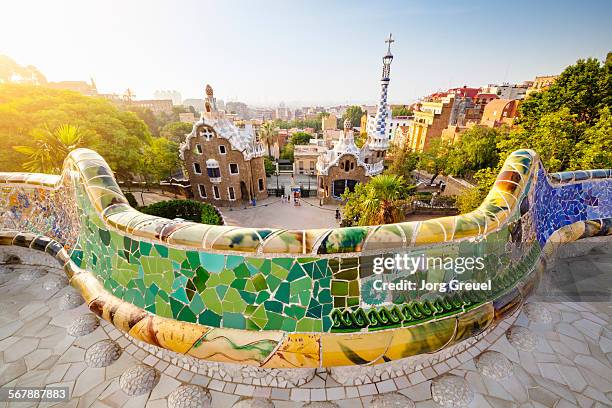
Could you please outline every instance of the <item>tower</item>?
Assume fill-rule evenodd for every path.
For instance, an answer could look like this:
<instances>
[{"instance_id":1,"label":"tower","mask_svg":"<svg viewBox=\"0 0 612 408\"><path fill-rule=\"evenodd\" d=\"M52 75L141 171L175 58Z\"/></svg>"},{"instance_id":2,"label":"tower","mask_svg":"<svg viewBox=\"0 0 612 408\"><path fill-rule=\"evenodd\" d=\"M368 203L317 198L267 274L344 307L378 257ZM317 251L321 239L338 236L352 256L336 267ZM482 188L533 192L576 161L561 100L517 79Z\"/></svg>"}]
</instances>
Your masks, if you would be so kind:
<instances>
[{"instance_id":1,"label":"tower","mask_svg":"<svg viewBox=\"0 0 612 408\"><path fill-rule=\"evenodd\" d=\"M214 95L212 87L208 84L207 83L205 90L206 95L205 102L205 112L215 112L217 111L216 100L214 97Z\"/></svg>"},{"instance_id":2,"label":"tower","mask_svg":"<svg viewBox=\"0 0 612 408\"><path fill-rule=\"evenodd\" d=\"M388 39L384 40L388 45L388 50L386 54L383 58L383 67L381 81L381 89L380 98L373 124L369 133L370 140L369 147L372 150L387 150L388 146L388 137L387 132L388 120L390 117L390 110L387 101L387 91L390 80L390 68L393 57L390 49L391 45L395 40L392 39L392 34L390 34Z\"/></svg>"}]
</instances>

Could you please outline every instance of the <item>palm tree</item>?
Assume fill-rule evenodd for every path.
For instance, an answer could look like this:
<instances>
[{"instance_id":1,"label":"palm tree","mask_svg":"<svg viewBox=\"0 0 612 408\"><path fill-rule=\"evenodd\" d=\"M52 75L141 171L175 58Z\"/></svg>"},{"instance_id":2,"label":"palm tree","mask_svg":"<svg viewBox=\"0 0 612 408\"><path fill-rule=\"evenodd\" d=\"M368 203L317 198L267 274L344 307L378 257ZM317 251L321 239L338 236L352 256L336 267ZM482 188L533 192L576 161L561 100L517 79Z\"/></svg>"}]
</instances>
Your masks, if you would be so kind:
<instances>
[{"instance_id":1,"label":"palm tree","mask_svg":"<svg viewBox=\"0 0 612 408\"><path fill-rule=\"evenodd\" d=\"M272 159L271 149L271 145L278 143L278 132L274 128L273 122L265 122L260 128L258 133L260 141L267 145L268 152L268 156Z\"/></svg>"},{"instance_id":2,"label":"palm tree","mask_svg":"<svg viewBox=\"0 0 612 408\"><path fill-rule=\"evenodd\" d=\"M58 127L52 131L45 127L44 131L36 130L32 133L33 145L29 146L14 146L13 149L22 154L27 155L29 160L23 164L24 169L31 172L53 173L56 174L61 172L64 160L70 151L78 147L82 141L82 134L77 126L69 125L64 124Z\"/></svg>"},{"instance_id":3,"label":"palm tree","mask_svg":"<svg viewBox=\"0 0 612 408\"><path fill-rule=\"evenodd\" d=\"M381 174L372 178L366 185L358 186L354 192L345 193L342 197L348 199L345 208L345 215L356 216L358 225L379 225L404 221L404 207L409 201L409 196L415 187L408 184L402 176L387 174Z\"/></svg>"}]
</instances>

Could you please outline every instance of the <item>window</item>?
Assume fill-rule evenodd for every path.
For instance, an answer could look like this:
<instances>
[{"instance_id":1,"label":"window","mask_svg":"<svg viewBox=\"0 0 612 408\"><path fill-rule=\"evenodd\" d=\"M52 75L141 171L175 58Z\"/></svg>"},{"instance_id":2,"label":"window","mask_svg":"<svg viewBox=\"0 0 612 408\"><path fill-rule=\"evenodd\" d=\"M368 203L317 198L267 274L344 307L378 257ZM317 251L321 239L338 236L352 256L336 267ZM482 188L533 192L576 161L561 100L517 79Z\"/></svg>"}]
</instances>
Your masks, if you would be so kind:
<instances>
[{"instance_id":1,"label":"window","mask_svg":"<svg viewBox=\"0 0 612 408\"><path fill-rule=\"evenodd\" d=\"M200 144L196 144L196 150L197 154L200 154L200 156L203 152L202 146Z\"/></svg>"},{"instance_id":2,"label":"window","mask_svg":"<svg viewBox=\"0 0 612 408\"><path fill-rule=\"evenodd\" d=\"M195 162L193 164L194 173L197 174L202 174L201 167L199 163Z\"/></svg>"},{"instance_id":3,"label":"window","mask_svg":"<svg viewBox=\"0 0 612 408\"><path fill-rule=\"evenodd\" d=\"M229 200L235 200L235 195L234 188L230 186L228 189Z\"/></svg>"},{"instance_id":4,"label":"window","mask_svg":"<svg viewBox=\"0 0 612 408\"><path fill-rule=\"evenodd\" d=\"M258 183L259 191L264 191L264 182L262 178L260 178L259 180L258 178Z\"/></svg>"},{"instance_id":5,"label":"window","mask_svg":"<svg viewBox=\"0 0 612 408\"><path fill-rule=\"evenodd\" d=\"M219 153L222 154L226 154L226 149L225 145L219 145Z\"/></svg>"},{"instance_id":6,"label":"window","mask_svg":"<svg viewBox=\"0 0 612 408\"><path fill-rule=\"evenodd\" d=\"M219 163L214 159L210 159L206 161L207 170L207 174L211 181L212 182L220 182L221 180L221 176L220 172Z\"/></svg>"},{"instance_id":7,"label":"window","mask_svg":"<svg viewBox=\"0 0 612 408\"><path fill-rule=\"evenodd\" d=\"M229 166L230 174L239 174L239 169L237 164L235 163L230 163Z\"/></svg>"},{"instance_id":8,"label":"window","mask_svg":"<svg viewBox=\"0 0 612 408\"><path fill-rule=\"evenodd\" d=\"M351 162L350 167L351 170L355 169L354 168L354 164L355 166L354 162Z\"/></svg>"},{"instance_id":9,"label":"window","mask_svg":"<svg viewBox=\"0 0 612 408\"><path fill-rule=\"evenodd\" d=\"M220 176L220 170L217 166L217 168L207 168L207 173L210 178L219 178Z\"/></svg>"},{"instance_id":10,"label":"window","mask_svg":"<svg viewBox=\"0 0 612 408\"><path fill-rule=\"evenodd\" d=\"M314 161L310 161L310 170L314 170L315 168L315 163Z\"/></svg>"},{"instance_id":11,"label":"window","mask_svg":"<svg viewBox=\"0 0 612 408\"><path fill-rule=\"evenodd\" d=\"M220 197L219 190L217 185L213 185L213 190L214 198L218 200L219 198L220 200Z\"/></svg>"},{"instance_id":12,"label":"window","mask_svg":"<svg viewBox=\"0 0 612 408\"><path fill-rule=\"evenodd\" d=\"M203 198L207 198L206 190L204 185L198 184L198 188L200 197Z\"/></svg>"}]
</instances>

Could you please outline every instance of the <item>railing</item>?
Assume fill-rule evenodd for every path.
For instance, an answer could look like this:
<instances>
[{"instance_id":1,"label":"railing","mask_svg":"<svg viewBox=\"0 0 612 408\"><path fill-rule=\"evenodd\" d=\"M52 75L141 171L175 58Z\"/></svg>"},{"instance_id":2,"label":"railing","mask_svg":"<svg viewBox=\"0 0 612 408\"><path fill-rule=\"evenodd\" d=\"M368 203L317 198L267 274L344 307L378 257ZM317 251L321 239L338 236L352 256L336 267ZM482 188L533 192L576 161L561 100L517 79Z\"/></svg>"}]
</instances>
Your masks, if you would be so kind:
<instances>
[{"instance_id":1,"label":"railing","mask_svg":"<svg viewBox=\"0 0 612 408\"><path fill-rule=\"evenodd\" d=\"M272 367L325 367L362 364L371 365L444 349L483 332L515 312L536 285L547 257L562 243L597 235L606 235L612 232L612 170L597 170L547 175L534 151L522 150L510 154L487 198L475 212L458 216L377 226L298 230L205 225L144 215L129 206L104 159L91 150L79 149L69 154L61 176L21 173L0 173L0 245L16 245L41 250L56 257L91 309L133 338L199 359ZM398 253L411 257L484 257L487 267L478 273L445 272L435 267L413 273L398 271L389 278L404 280L448 283L453 279L463 283L491 281L491 288L482 291L376 290L375 259L394 258Z\"/></svg>"}]
</instances>

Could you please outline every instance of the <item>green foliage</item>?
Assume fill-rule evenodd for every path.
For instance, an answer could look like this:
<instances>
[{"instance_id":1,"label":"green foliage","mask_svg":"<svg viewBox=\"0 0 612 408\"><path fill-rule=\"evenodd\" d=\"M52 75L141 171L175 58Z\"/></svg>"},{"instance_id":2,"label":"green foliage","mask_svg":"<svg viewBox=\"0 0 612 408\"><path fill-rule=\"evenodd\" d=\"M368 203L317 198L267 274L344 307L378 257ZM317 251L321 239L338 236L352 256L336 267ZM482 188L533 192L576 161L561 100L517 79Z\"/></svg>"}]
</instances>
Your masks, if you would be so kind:
<instances>
[{"instance_id":1,"label":"green foliage","mask_svg":"<svg viewBox=\"0 0 612 408\"><path fill-rule=\"evenodd\" d=\"M68 125L61 125L52 131L47 128L43 131L36 129L32 134L32 145L13 146L14 150L23 155L27 156L28 161L23 163L23 167L30 172L37 172L59 174L62 169L64 160L70 151L79 147L82 141L82 137L79 130L76 126Z\"/></svg>"},{"instance_id":2,"label":"green foliage","mask_svg":"<svg viewBox=\"0 0 612 408\"><path fill-rule=\"evenodd\" d=\"M286 121L279 119L274 120L273 123L274 127L282 129L286 129L297 128L301 129L308 128L313 128L317 131L320 131L322 127L322 123L320 117L317 116L317 119L308 119L304 120L296 119L290 121Z\"/></svg>"},{"instance_id":3,"label":"green foliage","mask_svg":"<svg viewBox=\"0 0 612 408\"><path fill-rule=\"evenodd\" d=\"M280 158L283 159L290 160L292 163L294 160L294 145L291 143L287 143L281 150L280 154Z\"/></svg>"},{"instance_id":4,"label":"green foliage","mask_svg":"<svg viewBox=\"0 0 612 408\"><path fill-rule=\"evenodd\" d=\"M266 177L270 177L271 176L275 173L276 169L276 167L274 163L269 158L265 157L264 158L264 165L266 176Z\"/></svg>"},{"instance_id":5,"label":"green foliage","mask_svg":"<svg viewBox=\"0 0 612 408\"><path fill-rule=\"evenodd\" d=\"M310 139L313 137L311 134L304 132L296 132L291 135L290 143L294 145L302 145L309 144Z\"/></svg>"},{"instance_id":6,"label":"green foliage","mask_svg":"<svg viewBox=\"0 0 612 408\"><path fill-rule=\"evenodd\" d=\"M140 207L138 210L146 214L172 219L179 218L204 224L217 225L222 225L222 218L216 209L211 204L203 203L193 200L170 200L155 203L144 207Z\"/></svg>"},{"instance_id":7,"label":"green foliage","mask_svg":"<svg viewBox=\"0 0 612 408\"><path fill-rule=\"evenodd\" d=\"M467 176L471 176L478 170L489 167L495 167L499 160L499 153L497 149L497 144L503 134L508 132L506 128L490 128L482 126L475 126L463 132L462 131L460 141L454 144L448 151L448 156L445 168L445 173L463 177Z\"/></svg>"},{"instance_id":8,"label":"green foliage","mask_svg":"<svg viewBox=\"0 0 612 408\"><path fill-rule=\"evenodd\" d=\"M438 175L444 173L446 168L449 154L451 150L451 147L449 143L439 138L431 141L427 150L419 154L419 161L416 167L433 175L430 182L433 182Z\"/></svg>"},{"instance_id":9,"label":"green foliage","mask_svg":"<svg viewBox=\"0 0 612 408\"><path fill-rule=\"evenodd\" d=\"M260 128L258 132L259 140L267 146L269 156L271 157L271 146L278 143L278 133L276 130L273 122L265 122Z\"/></svg>"},{"instance_id":10,"label":"green foliage","mask_svg":"<svg viewBox=\"0 0 612 408\"><path fill-rule=\"evenodd\" d=\"M575 147L581 154L579 155L572 155L570 158L569 170L606 168L612 168L612 151L610 150L612 145L612 117L609 106L601 110L599 121L593 126L585 130L582 140L577 143Z\"/></svg>"},{"instance_id":11,"label":"green foliage","mask_svg":"<svg viewBox=\"0 0 612 408\"><path fill-rule=\"evenodd\" d=\"M497 144L502 157L519 148L530 148L539 153L549 172L591 167L612 167L612 161L606 152L612 144L612 134L609 123L609 113L612 108L612 60L608 57L603 64L596 59L590 58L585 60L581 59L564 70L550 87L544 91L530 94L520 106L519 126Z\"/></svg>"},{"instance_id":12,"label":"green foliage","mask_svg":"<svg viewBox=\"0 0 612 408\"><path fill-rule=\"evenodd\" d=\"M345 219L343 225L374 225L385 224L403 221L405 219L403 206L407 204L409 196L416 191L416 186L408 184L405 179L401 176L386 174L382 174L374 177L366 184L357 183L353 192L347 191L341 197L347 201L343 210Z\"/></svg>"},{"instance_id":13,"label":"green foliage","mask_svg":"<svg viewBox=\"0 0 612 408\"><path fill-rule=\"evenodd\" d=\"M404 106L394 106L392 109L392 115L393 117L404 116L409 116L413 115L414 112L407 107L408 106L402 105Z\"/></svg>"},{"instance_id":14,"label":"green foliage","mask_svg":"<svg viewBox=\"0 0 612 408\"><path fill-rule=\"evenodd\" d=\"M486 168L478 171L474 176L475 181L477 182L476 187L466 190L457 196L456 201L456 205L461 213L464 214L472 211L479 207L480 205L486 197L492 187L499 172L500 168Z\"/></svg>"},{"instance_id":15,"label":"green foliage","mask_svg":"<svg viewBox=\"0 0 612 408\"><path fill-rule=\"evenodd\" d=\"M159 133L161 137L163 137L173 142L180 144L185 140L186 135L190 133L192 130L193 125L191 123L179 122L171 122L166 124L161 128Z\"/></svg>"},{"instance_id":16,"label":"green foliage","mask_svg":"<svg viewBox=\"0 0 612 408\"><path fill-rule=\"evenodd\" d=\"M133 193L129 192L124 192L124 196L125 196L130 206L134 208L138 207L138 203Z\"/></svg>"},{"instance_id":17,"label":"green foliage","mask_svg":"<svg viewBox=\"0 0 612 408\"><path fill-rule=\"evenodd\" d=\"M124 111L105 99L84 96L75 92L45 88L40 86L12 84L1 84L0 89L0 168L4 171L22 171L29 157L23 155L16 155L12 146L36 146L36 134L45 133L47 129L56 129L60 126L68 123L78 128L82 139L79 146L91 148L101 154L114 171L118 179L123 180L131 179L137 170L146 145L151 142L151 135L145 123L132 112Z\"/></svg>"},{"instance_id":18,"label":"green foliage","mask_svg":"<svg viewBox=\"0 0 612 408\"><path fill-rule=\"evenodd\" d=\"M406 180L412 180L412 173L416 168L419 159L419 155L413 152L407 146L399 147L392 144L388 156L392 157L392 160L385 172L387 174L393 174L402 176Z\"/></svg>"},{"instance_id":19,"label":"green foliage","mask_svg":"<svg viewBox=\"0 0 612 408\"><path fill-rule=\"evenodd\" d=\"M145 151L141 159L140 166L140 174L147 180L151 180L158 182L167 178L171 175L171 172L179 167L178 144L163 137L153 138L150 145L145 146Z\"/></svg>"},{"instance_id":20,"label":"green foliage","mask_svg":"<svg viewBox=\"0 0 612 408\"><path fill-rule=\"evenodd\" d=\"M361 118L364 113L360 106L354 105L347 108L341 119L342 127L345 120L349 119L353 127L358 127L361 123Z\"/></svg>"}]
</instances>

